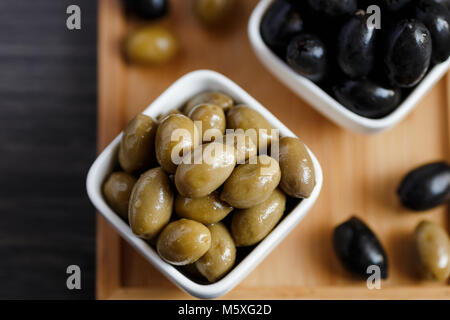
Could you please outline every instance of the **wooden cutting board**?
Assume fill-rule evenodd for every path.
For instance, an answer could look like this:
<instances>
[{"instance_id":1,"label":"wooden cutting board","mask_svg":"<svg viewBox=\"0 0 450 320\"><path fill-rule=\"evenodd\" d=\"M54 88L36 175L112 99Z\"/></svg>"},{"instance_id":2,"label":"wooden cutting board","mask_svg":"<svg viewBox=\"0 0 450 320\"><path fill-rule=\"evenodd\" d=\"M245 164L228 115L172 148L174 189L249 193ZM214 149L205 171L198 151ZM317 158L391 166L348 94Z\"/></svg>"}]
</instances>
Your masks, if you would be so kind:
<instances>
[{"instance_id":1,"label":"wooden cutting board","mask_svg":"<svg viewBox=\"0 0 450 320\"><path fill-rule=\"evenodd\" d=\"M358 135L340 128L319 114L275 79L259 62L253 53L247 37L247 23L251 12L257 2L253 0L240 1L235 15L226 30L208 30L199 24L192 12L192 0L171 0L171 14L159 23L174 29L180 40L181 51L177 58L163 66L151 68L127 65L121 56L120 43L126 32L140 23L125 17L119 0L100 0L99 5L99 43L98 60L99 72L98 151L103 150L133 116L145 108L173 82L185 73L198 69L210 69L223 73L245 89L291 129L311 148L322 164L324 176L324 186L318 202L302 222L241 284L224 297L231 299L286 299L307 298L312 299L383 298L435 298L450 299L450 283L434 283L421 280L418 274L411 244L411 235L416 225L423 219L433 220L449 229L448 207L443 206L426 213L412 213L402 208L396 195L396 189L401 179L410 169L429 161L449 159L450 115L449 76L442 80L420 102L416 109L402 122L390 131L372 136ZM190 297L176 287L122 240L103 218L98 216L97 239L97 298L134 299L181 299ZM350 275L340 264L331 248L333 227L355 214L362 218L376 232L387 251L390 261L390 275L388 280L383 282L381 290L369 290L363 282Z\"/></svg>"}]
</instances>

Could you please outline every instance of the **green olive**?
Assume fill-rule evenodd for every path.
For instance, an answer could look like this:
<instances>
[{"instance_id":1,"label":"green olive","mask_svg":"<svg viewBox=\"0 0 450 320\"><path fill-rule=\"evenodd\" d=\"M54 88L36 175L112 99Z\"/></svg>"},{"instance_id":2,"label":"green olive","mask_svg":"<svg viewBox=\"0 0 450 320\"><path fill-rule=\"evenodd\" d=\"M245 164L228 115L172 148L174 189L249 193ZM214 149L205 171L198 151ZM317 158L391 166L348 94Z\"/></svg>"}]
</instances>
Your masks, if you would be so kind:
<instances>
[{"instance_id":1,"label":"green olive","mask_svg":"<svg viewBox=\"0 0 450 320\"><path fill-rule=\"evenodd\" d=\"M270 145L271 141L278 138L277 130L275 130L269 122L257 111L245 105L239 105L228 111L227 116L227 127L231 129L242 129L247 135L251 136L254 142L257 143L258 150Z\"/></svg>"},{"instance_id":2,"label":"green olive","mask_svg":"<svg viewBox=\"0 0 450 320\"><path fill-rule=\"evenodd\" d=\"M158 65L169 61L175 56L179 48L178 40L171 30L160 26L155 26L147 26L136 30L130 33L127 37L124 44L126 57L130 62L139 64L154 65Z\"/></svg>"},{"instance_id":3,"label":"green olive","mask_svg":"<svg viewBox=\"0 0 450 320\"><path fill-rule=\"evenodd\" d=\"M198 198L189 198L177 195L175 202L175 211L179 217L194 220L206 224L217 223L226 217L233 209L233 208L226 203L220 200L218 192L214 192L204 197Z\"/></svg>"},{"instance_id":4,"label":"green olive","mask_svg":"<svg viewBox=\"0 0 450 320\"><path fill-rule=\"evenodd\" d=\"M263 202L271 195L273 191L279 184L281 176L280 168L278 162L274 159L266 155L261 155L257 157L250 158L248 163L237 166L225 183L221 195L221 199L225 201L234 207L243 209L255 206Z\"/></svg>"},{"instance_id":5,"label":"green olive","mask_svg":"<svg viewBox=\"0 0 450 320\"><path fill-rule=\"evenodd\" d=\"M219 25L224 23L229 19L232 12L235 6L236 0L195 0L194 5L194 9L197 15L201 22L207 25Z\"/></svg>"},{"instance_id":6,"label":"green olive","mask_svg":"<svg viewBox=\"0 0 450 320\"><path fill-rule=\"evenodd\" d=\"M181 114L171 114L162 120L157 130L155 139L156 157L158 162L165 171L169 173L173 173L176 171L177 165L181 160L182 156L194 149L200 142L200 135L197 128L191 119Z\"/></svg>"},{"instance_id":7,"label":"green olive","mask_svg":"<svg viewBox=\"0 0 450 320\"><path fill-rule=\"evenodd\" d=\"M172 213L174 196L167 174L159 167L150 170L141 175L133 188L129 204L129 221L132 231L137 235L145 239L153 239L169 221Z\"/></svg>"},{"instance_id":8,"label":"green olive","mask_svg":"<svg viewBox=\"0 0 450 320\"><path fill-rule=\"evenodd\" d=\"M198 129L200 130L203 138L203 142L208 142L215 141L216 137L221 137L225 132L226 125L226 121L225 114L222 108L212 104L200 104L193 108L190 112L188 116L195 122L200 122L202 127Z\"/></svg>"},{"instance_id":9,"label":"green olive","mask_svg":"<svg viewBox=\"0 0 450 320\"><path fill-rule=\"evenodd\" d=\"M120 165L123 169L125 171L129 173L139 173L151 168L155 161L154 143L157 126L156 122L151 117L141 114L139 114L129 122L123 133L119 148L119 153L118 157Z\"/></svg>"},{"instance_id":10,"label":"green olive","mask_svg":"<svg viewBox=\"0 0 450 320\"><path fill-rule=\"evenodd\" d=\"M211 247L195 264L199 272L211 282L215 282L226 274L234 265L236 258L236 248L233 240L227 228L221 223L219 223L208 226L211 234Z\"/></svg>"},{"instance_id":11,"label":"green olive","mask_svg":"<svg viewBox=\"0 0 450 320\"><path fill-rule=\"evenodd\" d=\"M181 114L183 113L179 110L177 109L173 109L165 113L163 113L159 115L158 114L157 120L160 121L164 120L164 119L170 115L175 114Z\"/></svg>"},{"instance_id":12,"label":"green olive","mask_svg":"<svg viewBox=\"0 0 450 320\"><path fill-rule=\"evenodd\" d=\"M225 143L233 145L235 149L235 153L236 159L237 164L244 164L246 160L257 155L257 149L256 145L251 138L251 137L243 133L243 129L241 133L239 128L236 132L226 134L223 139L224 139Z\"/></svg>"},{"instance_id":13,"label":"green olive","mask_svg":"<svg viewBox=\"0 0 450 320\"><path fill-rule=\"evenodd\" d=\"M438 224L426 221L422 221L416 228L414 234L415 246L424 275L428 278L440 281L444 281L450 276L450 240L446 231Z\"/></svg>"},{"instance_id":14,"label":"green olive","mask_svg":"<svg viewBox=\"0 0 450 320\"><path fill-rule=\"evenodd\" d=\"M315 173L313 164L309 153L305 145L296 138L290 137L284 137L280 139L279 146L279 160L281 171L281 175L280 188L287 194L292 197L299 198L308 198L311 194L315 185Z\"/></svg>"},{"instance_id":15,"label":"green olive","mask_svg":"<svg viewBox=\"0 0 450 320\"><path fill-rule=\"evenodd\" d=\"M168 224L161 233L158 238L157 247L158 254L166 261L175 265L187 265L195 262L207 252L211 245L211 234L208 228L202 224L192 220L182 219Z\"/></svg>"},{"instance_id":16,"label":"green olive","mask_svg":"<svg viewBox=\"0 0 450 320\"><path fill-rule=\"evenodd\" d=\"M137 180L134 176L124 172L113 172L108 178L105 183L103 187L103 192L108 203L114 211L120 215L124 219L128 219L128 209L129 201L131 194L133 188Z\"/></svg>"},{"instance_id":17,"label":"green olive","mask_svg":"<svg viewBox=\"0 0 450 320\"><path fill-rule=\"evenodd\" d=\"M196 95L189 100L183 110L183 111L187 116L193 108L200 104L212 104L216 105L220 107L226 111L233 107L234 103L232 98L227 95L220 92L212 91L207 91Z\"/></svg>"},{"instance_id":18,"label":"green olive","mask_svg":"<svg viewBox=\"0 0 450 320\"><path fill-rule=\"evenodd\" d=\"M275 189L268 199L256 206L246 209L240 210L236 210L232 218L231 227L231 232L236 245L237 246L250 246L256 244L268 235L280 220L284 212L286 204L286 197L280 189Z\"/></svg>"}]
</instances>

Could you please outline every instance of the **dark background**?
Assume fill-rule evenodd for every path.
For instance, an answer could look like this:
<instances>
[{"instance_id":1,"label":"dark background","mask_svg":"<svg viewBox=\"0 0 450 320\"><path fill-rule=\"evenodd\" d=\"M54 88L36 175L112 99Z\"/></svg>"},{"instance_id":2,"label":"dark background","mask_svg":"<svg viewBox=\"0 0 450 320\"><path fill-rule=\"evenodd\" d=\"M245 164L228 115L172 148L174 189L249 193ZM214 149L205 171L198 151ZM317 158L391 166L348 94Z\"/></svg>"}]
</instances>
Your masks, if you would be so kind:
<instances>
[{"instance_id":1,"label":"dark background","mask_svg":"<svg viewBox=\"0 0 450 320\"><path fill-rule=\"evenodd\" d=\"M59 299L94 298L95 254L95 212L86 195L85 180L88 168L95 158L96 148L96 20L97 0L0 0L0 235L0 299L54 298ZM66 28L66 7L72 4L80 5L81 11L81 31L71 31ZM66 268L73 263L81 268L82 290L68 290L66 286Z\"/></svg>"}]
</instances>

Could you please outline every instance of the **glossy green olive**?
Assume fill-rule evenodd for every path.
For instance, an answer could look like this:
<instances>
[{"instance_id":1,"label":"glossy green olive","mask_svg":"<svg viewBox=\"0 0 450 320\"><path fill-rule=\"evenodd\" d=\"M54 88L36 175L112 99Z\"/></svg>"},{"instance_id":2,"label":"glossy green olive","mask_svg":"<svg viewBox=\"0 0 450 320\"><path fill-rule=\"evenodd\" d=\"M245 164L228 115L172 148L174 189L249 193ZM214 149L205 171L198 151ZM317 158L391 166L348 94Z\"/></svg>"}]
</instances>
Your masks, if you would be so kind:
<instances>
[{"instance_id":1,"label":"glossy green olive","mask_svg":"<svg viewBox=\"0 0 450 320\"><path fill-rule=\"evenodd\" d=\"M114 211L120 215L124 219L128 219L128 211L129 201L131 194L133 188L137 180L134 176L124 172L113 172L108 178L105 183L103 187L103 192L108 203Z\"/></svg>"},{"instance_id":2,"label":"glossy green olive","mask_svg":"<svg viewBox=\"0 0 450 320\"><path fill-rule=\"evenodd\" d=\"M281 175L280 188L287 194L292 197L299 198L308 198L311 194L315 185L315 173L313 164L309 153L305 145L296 138L290 137L284 137L280 139L279 146L279 162L281 170Z\"/></svg>"},{"instance_id":3,"label":"glossy green olive","mask_svg":"<svg viewBox=\"0 0 450 320\"><path fill-rule=\"evenodd\" d=\"M197 16L201 22L207 25L218 25L222 24L231 18L232 13L236 2L235 0L195 0L194 5L194 9Z\"/></svg>"},{"instance_id":4,"label":"glossy green olive","mask_svg":"<svg viewBox=\"0 0 450 320\"><path fill-rule=\"evenodd\" d=\"M211 247L195 264L198 271L210 282L215 282L226 274L234 265L236 258L236 247L230 234L226 227L222 223L219 223L208 226L211 234Z\"/></svg>"},{"instance_id":5,"label":"glossy green olive","mask_svg":"<svg viewBox=\"0 0 450 320\"><path fill-rule=\"evenodd\" d=\"M212 104L200 104L193 108L188 115L194 122L201 123L201 128L198 130L201 131L203 142L211 142L216 140L216 137L220 137L224 135L226 127L226 121L225 114L222 108L216 105Z\"/></svg>"},{"instance_id":6,"label":"glossy green olive","mask_svg":"<svg viewBox=\"0 0 450 320\"><path fill-rule=\"evenodd\" d=\"M424 275L430 279L441 281L445 281L450 275L450 240L446 231L438 224L426 221L422 221L415 230L414 235L415 246Z\"/></svg>"},{"instance_id":7,"label":"glossy green olive","mask_svg":"<svg viewBox=\"0 0 450 320\"><path fill-rule=\"evenodd\" d=\"M119 148L119 156L118 154L119 163L123 170L129 173L140 173L150 168L155 161L154 143L157 126L156 122L151 117L141 114L139 114L129 122L123 133Z\"/></svg>"},{"instance_id":8,"label":"glossy green olive","mask_svg":"<svg viewBox=\"0 0 450 320\"><path fill-rule=\"evenodd\" d=\"M128 211L130 227L135 234L145 239L153 239L169 221L172 213L173 207L174 195L167 175L159 166L146 172L139 178L134 187L130 198Z\"/></svg>"},{"instance_id":9,"label":"glossy green olive","mask_svg":"<svg viewBox=\"0 0 450 320\"><path fill-rule=\"evenodd\" d=\"M244 133L237 130L233 133L226 134L223 138L225 143L233 145L235 149L235 153L236 159L237 164L244 164L246 160L257 155L257 147L249 135L244 134Z\"/></svg>"},{"instance_id":10,"label":"glossy green olive","mask_svg":"<svg viewBox=\"0 0 450 320\"><path fill-rule=\"evenodd\" d=\"M205 197L197 198L189 198L177 195L175 202L175 211L179 217L194 220L206 224L211 224L219 222L227 216L233 209L232 207L220 199L218 192L213 192Z\"/></svg>"},{"instance_id":11,"label":"glossy green olive","mask_svg":"<svg viewBox=\"0 0 450 320\"><path fill-rule=\"evenodd\" d=\"M186 104L183 111L187 116L193 108L200 104L213 104L218 106L222 108L226 111L233 107L234 103L232 98L225 94L220 92L214 91L207 91L198 94L191 98Z\"/></svg>"},{"instance_id":12,"label":"glossy green olive","mask_svg":"<svg viewBox=\"0 0 450 320\"><path fill-rule=\"evenodd\" d=\"M280 220L284 212L286 204L286 197L280 189L275 189L267 200L251 208L240 210L236 210L232 218L231 227L231 232L236 245L237 246L250 246L259 242L269 234Z\"/></svg>"},{"instance_id":13,"label":"glossy green olive","mask_svg":"<svg viewBox=\"0 0 450 320\"><path fill-rule=\"evenodd\" d=\"M184 115L176 114L171 114L162 120L157 130L155 139L156 157L158 162L165 171L169 173L173 173L176 171L177 165L183 156L200 144L200 135L197 128L192 120Z\"/></svg>"},{"instance_id":14,"label":"glossy green olive","mask_svg":"<svg viewBox=\"0 0 450 320\"><path fill-rule=\"evenodd\" d=\"M164 120L167 117L173 114L182 114L180 115L184 114L179 110L177 109L173 109L165 113L163 113L159 115L158 114L157 120L160 121Z\"/></svg>"},{"instance_id":15,"label":"glossy green olive","mask_svg":"<svg viewBox=\"0 0 450 320\"><path fill-rule=\"evenodd\" d=\"M280 166L276 160L266 155L261 155L255 158L250 158L248 163L237 166L225 183L221 195L221 199L225 201L235 208L249 208L257 205L263 202L269 197L280 182L281 176Z\"/></svg>"},{"instance_id":16,"label":"glossy green olive","mask_svg":"<svg viewBox=\"0 0 450 320\"><path fill-rule=\"evenodd\" d=\"M226 181L233 171L235 164L235 154L234 147L216 142L199 146L192 153L184 156L182 162L178 167L175 174L175 184L179 193L184 197L195 198L205 197L214 191Z\"/></svg>"},{"instance_id":17,"label":"glossy green olive","mask_svg":"<svg viewBox=\"0 0 450 320\"><path fill-rule=\"evenodd\" d=\"M178 40L172 31L164 27L152 25L150 26L144 27L131 32L127 37L124 44L124 50L128 60L133 63L151 65L157 65L165 63L172 59L178 51L179 47Z\"/></svg>"},{"instance_id":18,"label":"glossy green olive","mask_svg":"<svg viewBox=\"0 0 450 320\"><path fill-rule=\"evenodd\" d=\"M193 220L181 219L168 224L161 233L158 238L157 245L158 254L166 261L175 265L187 265L195 262L209 250L211 246L211 234L208 228L202 224Z\"/></svg>"}]
</instances>

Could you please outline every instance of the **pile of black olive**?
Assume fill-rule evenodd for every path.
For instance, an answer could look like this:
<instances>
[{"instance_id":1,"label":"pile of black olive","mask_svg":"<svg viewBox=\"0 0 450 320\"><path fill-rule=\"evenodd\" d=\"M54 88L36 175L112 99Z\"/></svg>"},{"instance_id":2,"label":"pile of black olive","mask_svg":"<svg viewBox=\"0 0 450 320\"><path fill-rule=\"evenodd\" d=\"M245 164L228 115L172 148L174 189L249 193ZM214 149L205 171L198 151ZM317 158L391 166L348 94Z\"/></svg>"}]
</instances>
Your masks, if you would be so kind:
<instances>
[{"instance_id":1,"label":"pile of black olive","mask_svg":"<svg viewBox=\"0 0 450 320\"><path fill-rule=\"evenodd\" d=\"M392 112L434 65L447 60L450 54L450 0L275 0L266 12L260 27L262 38L268 46L296 72L316 83L350 110L361 116L375 119L383 117ZM380 9L380 26L375 23L375 11L367 9L374 4Z\"/></svg>"}]
</instances>

